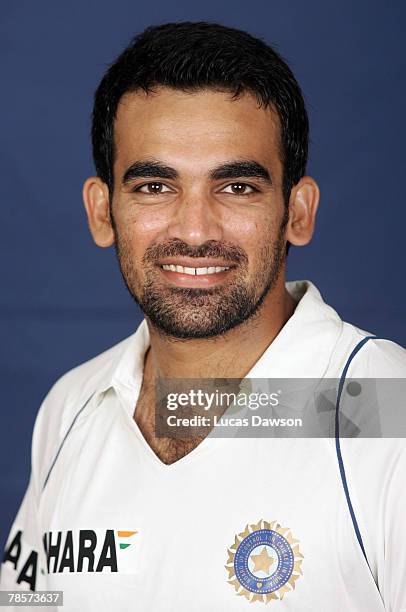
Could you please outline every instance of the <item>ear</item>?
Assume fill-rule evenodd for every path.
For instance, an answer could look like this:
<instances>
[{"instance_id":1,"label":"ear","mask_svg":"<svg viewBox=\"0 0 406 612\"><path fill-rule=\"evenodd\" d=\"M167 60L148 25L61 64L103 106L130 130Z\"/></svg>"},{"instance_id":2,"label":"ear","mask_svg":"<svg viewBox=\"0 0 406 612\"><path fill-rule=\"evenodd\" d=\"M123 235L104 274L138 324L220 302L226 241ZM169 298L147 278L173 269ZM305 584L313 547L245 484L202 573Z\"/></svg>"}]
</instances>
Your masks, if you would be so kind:
<instances>
[{"instance_id":1,"label":"ear","mask_svg":"<svg viewBox=\"0 0 406 612\"><path fill-rule=\"evenodd\" d=\"M110 247L114 242L114 233L110 216L109 195L108 187L99 177L90 177L85 182L83 188L83 200L87 215L89 226L94 242L101 247Z\"/></svg>"},{"instance_id":2,"label":"ear","mask_svg":"<svg viewBox=\"0 0 406 612\"><path fill-rule=\"evenodd\" d=\"M312 177L305 176L292 188L289 203L289 219L286 231L286 240L292 244L298 246L302 246L309 243L314 232L316 215L319 201L320 193L318 185Z\"/></svg>"}]
</instances>

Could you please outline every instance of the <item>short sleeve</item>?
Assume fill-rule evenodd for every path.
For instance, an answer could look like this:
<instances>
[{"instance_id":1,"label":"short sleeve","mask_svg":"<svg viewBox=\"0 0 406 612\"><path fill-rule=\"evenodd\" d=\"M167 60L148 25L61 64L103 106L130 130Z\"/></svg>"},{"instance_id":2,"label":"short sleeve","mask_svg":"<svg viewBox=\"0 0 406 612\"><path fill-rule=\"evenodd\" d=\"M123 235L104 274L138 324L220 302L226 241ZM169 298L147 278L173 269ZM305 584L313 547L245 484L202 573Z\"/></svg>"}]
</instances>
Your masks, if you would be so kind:
<instances>
[{"instance_id":1,"label":"short sleeve","mask_svg":"<svg viewBox=\"0 0 406 612\"><path fill-rule=\"evenodd\" d=\"M385 607L388 612L406 612L406 489L406 451L402 452L391 467L391 476L389 484L383 493L385 497L384 512L384 545L382 581L382 591Z\"/></svg>"},{"instance_id":2,"label":"short sleeve","mask_svg":"<svg viewBox=\"0 0 406 612\"><path fill-rule=\"evenodd\" d=\"M47 590L47 571L45 551L42 540L42 532L38 512L41 487L44 456L47 438L46 434L49 423L49 393L41 405L36 418L33 432L31 450L31 471L29 483L9 533L3 554L0 570L0 590L25 591L38 591ZM15 607L11 606L6 609L20 611L25 607ZM45 609L49 612L53 611L51 607L44 608L36 606L37 611Z\"/></svg>"},{"instance_id":3,"label":"short sleeve","mask_svg":"<svg viewBox=\"0 0 406 612\"><path fill-rule=\"evenodd\" d=\"M34 492L32 476L7 539L2 561L0 577L0 590L44 590L46 579L45 552L41 540L37 511L37 505Z\"/></svg>"}]
</instances>

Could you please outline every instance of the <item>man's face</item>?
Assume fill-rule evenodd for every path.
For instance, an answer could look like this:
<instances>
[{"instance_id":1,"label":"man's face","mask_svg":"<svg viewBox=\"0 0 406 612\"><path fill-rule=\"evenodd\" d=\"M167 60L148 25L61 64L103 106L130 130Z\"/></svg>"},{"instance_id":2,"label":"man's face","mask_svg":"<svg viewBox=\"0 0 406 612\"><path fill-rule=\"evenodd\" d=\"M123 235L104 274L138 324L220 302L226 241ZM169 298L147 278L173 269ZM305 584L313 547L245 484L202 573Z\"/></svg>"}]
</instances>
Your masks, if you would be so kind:
<instances>
[{"instance_id":1,"label":"man's face","mask_svg":"<svg viewBox=\"0 0 406 612\"><path fill-rule=\"evenodd\" d=\"M284 227L288 218L282 194L282 166L279 155L279 121L273 110L260 108L252 95L246 94L234 101L230 94L209 90L187 93L167 88L159 88L153 93L136 92L123 96L118 107L115 130L114 190L111 209L120 268L128 289L155 327L166 335L177 338L208 338L226 332L255 314L280 277L285 251Z\"/></svg>"}]
</instances>

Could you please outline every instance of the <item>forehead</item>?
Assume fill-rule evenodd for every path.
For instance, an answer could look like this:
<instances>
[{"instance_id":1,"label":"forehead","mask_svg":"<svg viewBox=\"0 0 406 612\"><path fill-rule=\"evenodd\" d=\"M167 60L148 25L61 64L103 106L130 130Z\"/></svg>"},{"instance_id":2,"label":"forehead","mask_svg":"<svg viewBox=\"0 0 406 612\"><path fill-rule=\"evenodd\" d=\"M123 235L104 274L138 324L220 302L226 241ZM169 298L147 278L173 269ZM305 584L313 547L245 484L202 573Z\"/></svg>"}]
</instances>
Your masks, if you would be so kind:
<instances>
[{"instance_id":1,"label":"forehead","mask_svg":"<svg viewBox=\"0 0 406 612\"><path fill-rule=\"evenodd\" d=\"M202 166L222 161L231 157L246 157L275 166L279 157L280 127L278 115L272 108L262 108L253 94L245 93L236 99L232 99L232 93L208 89L191 92L185 92L164 87L160 87L148 94L143 91L138 91L125 94L119 102L114 129L115 147L116 152L115 163L119 166L124 166L138 159L149 157L170 158L173 164L198 163Z\"/></svg>"}]
</instances>

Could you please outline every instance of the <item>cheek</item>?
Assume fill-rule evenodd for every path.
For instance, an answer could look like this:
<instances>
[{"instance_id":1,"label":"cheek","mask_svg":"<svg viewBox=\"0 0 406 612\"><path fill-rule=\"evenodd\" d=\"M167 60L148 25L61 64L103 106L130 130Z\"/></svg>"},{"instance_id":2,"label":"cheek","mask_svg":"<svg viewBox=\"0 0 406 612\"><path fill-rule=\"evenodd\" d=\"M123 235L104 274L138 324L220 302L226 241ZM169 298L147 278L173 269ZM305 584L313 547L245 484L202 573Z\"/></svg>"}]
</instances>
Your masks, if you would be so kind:
<instances>
[{"instance_id":1,"label":"cheek","mask_svg":"<svg viewBox=\"0 0 406 612\"><path fill-rule=\"evenodd\" d=\"M235 216L229 216L224 225L224 240L238 245L245 250L250 260L254 259L261 251L265 245L271 241L275 235L275 220L270 219L265 215L256 216L248 214Z\"/></svg>"},{"instance_id":2,"label":"cheek","mask_svg":"<svg viewBox=\"0 0 406 612\"><path fill-rule=\"evenodd\" d=\"M125 215L116 222L118 233L129 247L132 252L140 259L148 247L163 235L167 226L167 215L164 215L158 211L145 210L139 211Z\"/></svg>"},{"instance_id":3,"label":"cheek","mask_svg":"<svg viewBox=\"0 0 406 612\"><path fill-rule=\"evenodd\" d=\"M130 211L120 219L120 224L127 232L131 232L141 237L141 236L151 234L158 234L164 231L168 222L167 213L161 210L146 207L141 209Z\"/></svg>"},{"instance_id":4,"label":"cheek","mask_svg":"<svg viewBox=\"0 0 406 612\"><path fill-rule=\"evenodd\" d=\"M144 210L139 212L134 218L134 223L137 229L137 234L141 236L158 236L163 233L164 233L168 224L168 214L162 211Z\"/></svg>"}]
</instances>

